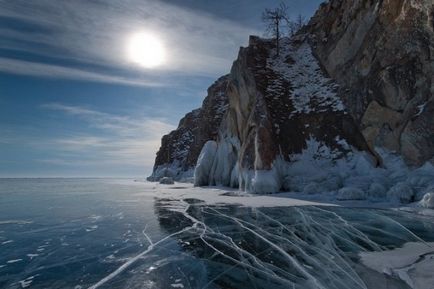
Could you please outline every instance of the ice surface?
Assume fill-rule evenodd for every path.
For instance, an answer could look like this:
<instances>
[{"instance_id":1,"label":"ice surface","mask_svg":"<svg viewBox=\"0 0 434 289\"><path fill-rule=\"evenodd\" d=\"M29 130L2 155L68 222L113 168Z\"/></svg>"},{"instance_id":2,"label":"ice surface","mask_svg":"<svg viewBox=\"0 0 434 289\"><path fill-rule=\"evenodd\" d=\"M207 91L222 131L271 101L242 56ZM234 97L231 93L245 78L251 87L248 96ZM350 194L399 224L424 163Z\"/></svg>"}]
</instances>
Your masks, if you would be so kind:
<instances>
[{"instance_id":1,"label":"ice surface","mask_svg":"<svg viewBox=\"0 0 434 289\"><path fill-rule=\"evenodd\" d=\"M363 263L367 266L378 272L397 277L403 280L413 289L431 289L434 283L434 243L416 242L410 242L405 244L402 248L397 248L392 250L377 252L364 252L360 254Z\"/></svg>"},{"instance_id":2,"label":"ice surface","mask_svg":"<svg viewBox=\"0 0 434 289\"><path fill-rule=\"evenodd\" d=\"M422 208L412 206L412 211L345 208L325 203L292 199L285 194L259 195L219 187L207 188L194 187L190 184L161 185L157 183L99 179L74 181L64 180L15 181L0 187L0 194L6 201L0 203L0 220L33 220L29 223L5 223L0 226L0 241L15 240L1 247L0 262L0 287L17 288L29 284L29 288L132 288L210 288L250 288L339 289L358 288L381 289L385 288L408 289L408 285L399 276L384 274L368 268L360 261L359 252L386 252L410 242L434 242L434 219L418 213ZM408 274L416 284L423 274L415 276L410 269ZM1 193L7 187L14 187L17 193L11 194ZM424 273L431 264L421 260L420 265ZM98 226L97 230L85 232L91 226ZM7 263L18 258L21 262ZM48 210L51 214L42 214Z\"/></svg>"}]
</instances>

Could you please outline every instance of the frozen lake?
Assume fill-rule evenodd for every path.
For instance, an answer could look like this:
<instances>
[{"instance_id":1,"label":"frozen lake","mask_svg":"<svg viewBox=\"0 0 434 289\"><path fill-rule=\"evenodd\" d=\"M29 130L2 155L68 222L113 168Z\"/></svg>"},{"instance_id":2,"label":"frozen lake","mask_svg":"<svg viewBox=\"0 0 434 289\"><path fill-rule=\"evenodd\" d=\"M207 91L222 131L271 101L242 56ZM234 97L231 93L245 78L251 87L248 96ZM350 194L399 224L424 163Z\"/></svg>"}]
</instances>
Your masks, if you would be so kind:
<instances>
[{"instance_id":1,"label":"frozen lake","mask_svg":"<svg viewBox=\"0 0 434 289\"><path fill-rule=\"evenodd\" d=\"M424 288L424 283L412 283L392 272L381 272L382 268L366 267L361 261L361 254L382 254L373 252L389 252L410 242L423 246L419 253L425 258L434 258L433 244L434 240L434 220L432 216L390 209L348 208L272 196L250 196L222 189L199 189L183 184L166 186L123 179L0 179L0 288L247 288L374 288ZM423 264L429 268L433 264L424 259ZM410 277L412 272L406 271Z\"/></svg>"}]
</instances>

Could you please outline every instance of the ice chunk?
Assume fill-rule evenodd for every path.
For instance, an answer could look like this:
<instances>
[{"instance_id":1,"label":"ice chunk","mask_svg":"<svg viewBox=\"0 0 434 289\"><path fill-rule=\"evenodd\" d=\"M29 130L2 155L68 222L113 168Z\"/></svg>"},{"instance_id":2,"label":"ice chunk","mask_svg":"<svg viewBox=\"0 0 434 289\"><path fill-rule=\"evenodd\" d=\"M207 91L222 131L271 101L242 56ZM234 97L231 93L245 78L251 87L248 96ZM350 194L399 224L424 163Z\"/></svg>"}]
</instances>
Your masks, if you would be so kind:
<instances>
[{"instance_id":1,"label":"ice chunk","mask_svg":"<svg viewBox=\"0 0 434 289\"><path fill-rule=\"evenodd\" d=\"M164 177L160 179L159 183L162 184L171 185L169 184L174 184L174 182L173 178L169 177Z\"/></svg>"},{"instance_id":2,"label":"ice chunk","mask_svg":"<svg viewBox=\"0 0 434 289\"><path fill-rule=\"evenodd\" d=\"M203 147L199 156L195 170L194 175L194 186L203 186L209 184L209 180L210 174L216 154L217 150L217 143L214 141L208 141Z\"/></svg>"},{"instance_id":3,"label":"ice chunk","mask_svg":"<svg viewBox=\"0 0 434 289\"><path fill-rule=\"evenodd\" d=\"M305 186L303 192L303 193L308 194L317 194L323 192L323 191L317 183L313 182L312 182Z\"/></svg>"},{"instance_id":4,"label":"ice chunk","mask_svg":"<svg viewBox=\"0 0 434 289\"><path fill-rule=\"evenodd\" d=\"M220 185L227 186L231 185L238 176L235 176L236 172L234 170L237 158L236 154L234 151L233 139L229 138L218 143L214 161L210 174L209 185Z\"/></svg>"},{"instance_id":5,"label":"ice chunk","mask_svg":"<svg viewBox=\"0 0 434 289\"><path fill-rule=\"evenodd\" d=\"M434 276L431 271L434 267L434 243L410 242L405 244L402 248L398 248L389 251L375 252L364 252L360 254L362 262L368 267L380 273L396 276L407 283L411 288L418 289L431 289L434 281Z\"/></svg>"},{"instance_id":6,"label":"ice chunk","mask_svg":"<svg viewBox=\"0 0 434 289\"><path fill-rule=\"evenodd\" d=\"M371 198L376 199L385 198L386 196L386 189L382 184L378 183L372 183L369 188L368 192L368 196Z\"/></svg>"},{"instance_id":7,"label":"ice chunk","mask_svg":"<svg viewBox=\"0 0 434 289\"><path fill-rule=\"evenodd\" d=\"M434 209L434 192L430 192L432 193L426 193L423 198L420 202L420 205L425 208L429 208Z\"/></svg>"},{"instance_id":8,"label":"ice chunk","mask_svg":"<svg viewBox=\"0 0 434 289\"><path fill-rule=\"evenodd\" d=\"M404 204L414 201L415 195L413 190L407 183L403 182L399 182L394 186L387 192L387 196L389 200L394 200Z\"/></svg>"},{"instance_id":9,"label":"ice chunk","mask_svg":"<svg viewBox=\"0 0 434 289\"><path fill-rule=\"evenodd\" d=\"M252 191L255 193L272 193L279 192L281 188L281 184L280 179L275 169L271 169L273 170L259 170L255 171L254 177L252 181Z\"/></svg>"},{"instance_id":10,"label":"ice chunk","mask_svg":"<svg viewBox=\"0 0 434 289\"><path fill-rule=\"evenodd\" d=\"M341 189L340 189L338 193L337 199L342 201L345 200L364 200L366 199L366 195L364 191L358 188L352 187L345 187Z\"/></svg>"}]
</instances>

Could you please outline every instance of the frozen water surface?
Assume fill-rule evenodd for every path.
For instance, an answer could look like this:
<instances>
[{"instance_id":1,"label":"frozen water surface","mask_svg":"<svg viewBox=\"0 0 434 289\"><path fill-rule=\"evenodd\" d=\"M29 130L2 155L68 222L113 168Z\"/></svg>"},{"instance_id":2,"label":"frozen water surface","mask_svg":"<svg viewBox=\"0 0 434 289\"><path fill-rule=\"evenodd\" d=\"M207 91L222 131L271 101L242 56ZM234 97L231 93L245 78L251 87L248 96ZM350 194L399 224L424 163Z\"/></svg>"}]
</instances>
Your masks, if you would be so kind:
<instances>
[{"instance_id":1,"label":"frozen water surface","mask_svg":"<svg viewBox=\"0 0 434 289\"><path fill-rule=\"evenodd\" d=\"M417 209L403 210L342 207L275 196L252 196L235 191L215 188L201 189L182 184L167 186L158 184L109 179L1 179L0 184L0 288L262 288L430 288L429 278L434 267L434 219L432 214L419 214ZM404 253L406 258L397 263L396 256Z\"/></svg>"}]
</instances>

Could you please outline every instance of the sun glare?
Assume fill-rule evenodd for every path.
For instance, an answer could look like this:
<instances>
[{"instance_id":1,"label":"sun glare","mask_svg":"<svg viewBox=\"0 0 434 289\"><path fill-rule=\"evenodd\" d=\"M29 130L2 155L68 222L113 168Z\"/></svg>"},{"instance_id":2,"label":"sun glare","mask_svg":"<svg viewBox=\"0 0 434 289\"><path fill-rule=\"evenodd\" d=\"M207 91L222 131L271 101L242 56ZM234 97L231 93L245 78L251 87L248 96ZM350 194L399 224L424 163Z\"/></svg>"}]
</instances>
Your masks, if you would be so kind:
<instances>
[{"instance_id":1,"label":"sun glare","mask_svg":"<svg viewBox=\"0 0 434 289\"><path fill-rule=\"evenodd\" d=\"M153 68L157 67L161 65L165 62L166 58L164 46L162 42L158 37L153 34L142 32L131 35L129 40L127 48L128 56L129 60L146 68Z\"/></svg>"}]
</instances>

